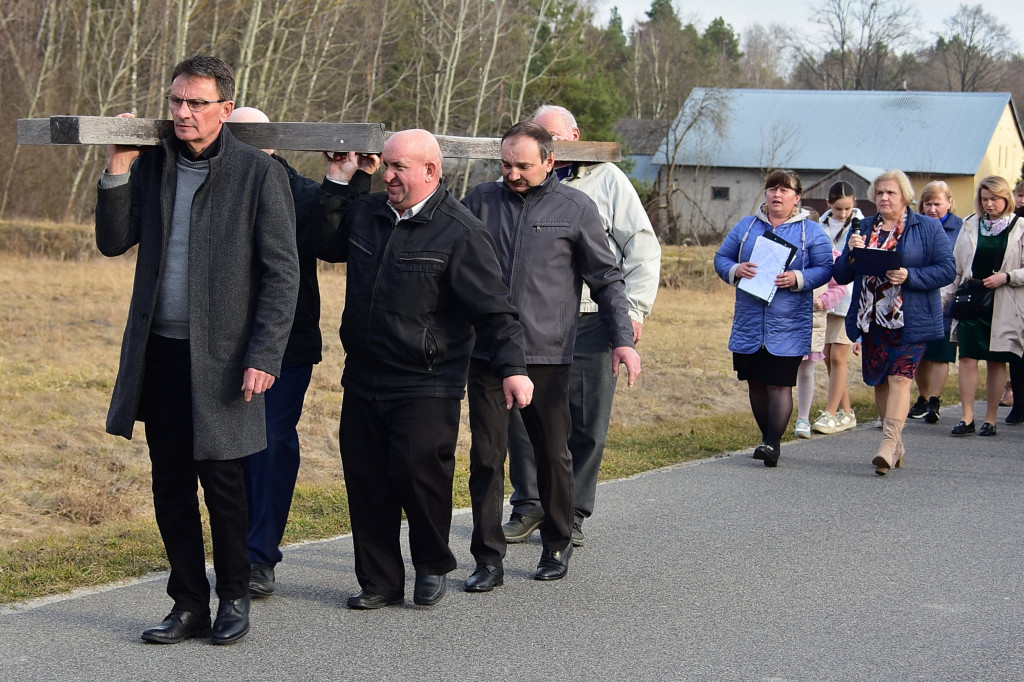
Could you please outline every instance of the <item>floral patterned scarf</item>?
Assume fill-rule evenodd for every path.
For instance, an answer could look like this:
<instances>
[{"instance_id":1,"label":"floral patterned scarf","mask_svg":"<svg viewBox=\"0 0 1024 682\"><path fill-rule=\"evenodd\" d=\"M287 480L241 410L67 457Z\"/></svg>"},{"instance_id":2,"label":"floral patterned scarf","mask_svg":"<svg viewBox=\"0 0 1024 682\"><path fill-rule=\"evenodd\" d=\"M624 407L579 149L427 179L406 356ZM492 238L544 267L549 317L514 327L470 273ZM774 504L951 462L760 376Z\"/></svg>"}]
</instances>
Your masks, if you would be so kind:
<instances>
[{"instance_id":1,"label":"floral patterned scarf","mask_svg":"<svg viewBox=\"0 0 1024 682\"><path fill-rule=\"evenodd\" d=\"M887 329L901 329L904 325L902 287L891 283L887 278L863 275L857 318L858 328L865 333L869 332L872 319L881 327ZM906 214L903 215L894 229L883 238L880 228L881 220L873 227L866 246L870 248L879 248L892 251L897 247L905 228Z\"/></svg>"}]
</instances>

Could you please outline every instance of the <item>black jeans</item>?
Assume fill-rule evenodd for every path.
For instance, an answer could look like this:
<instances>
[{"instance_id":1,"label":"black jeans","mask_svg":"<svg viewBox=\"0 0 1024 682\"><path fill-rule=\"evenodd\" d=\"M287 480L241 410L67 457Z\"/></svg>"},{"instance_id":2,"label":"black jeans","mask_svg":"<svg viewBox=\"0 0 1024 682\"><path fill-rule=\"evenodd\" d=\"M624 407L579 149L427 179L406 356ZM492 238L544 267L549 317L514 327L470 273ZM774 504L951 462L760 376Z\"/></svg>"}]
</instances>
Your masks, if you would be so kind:
<instances>
[{"instance_id":1,"label":"black jeans","mask_svg":"<svg viewBox=\"0 0 1024 682\"><path fill-rule=\"evenodd\" d=\"M544 548L559 551L569 545L574 517L572 459L567 446L571 424L568 396L570 365L530 365L527 370L534 385L533 401L519 412L531 441L536 465L538 490L544 518L540 529ZM501 379L485 361L475 359L471 362L468 384L470 426L472 433L469 486L474 520L471 549L476 561L496 565L501 565L506 548L502 524L502 509L504 494L504 465L508 444L509 412L506 408Z\"/></svg>"},{"instance_id":2,"label":"black jeans","mask_svg":"<svg viewBox=\"0 0 1024 682\"><path fill-rule=\"evenodd\" d=\"M457 563L448 543L452 516L452 496L456 446L461 403L458 399L424 398L373 401L360 398L351 391L345 391L340 422L339 438L353 533L356 577L364 590L391 597L404 594L404 566L400 545L401 516L404 509L408 522L412 561L417 573L440 575L454 570Z\"/></svg>"},{"instance_id":3,"label":"black jeans","mask_svg":"<svg viewBox=\"0 0 1024 682\"><path fill-rule=\"evenodd\" d=\"M174 607L202 614L210 612L210 586L206 571L206 561L197 485L202 484L205 502L210 516L217 595L223 601L247 596L250 566L246 545L248 526L245 483L241 459L195 461L193 457L192 410L189 341L162 337L153 333L148 342L140 410L145 420L145 431L150 453L155 515L171 567L166 593L174 600Z\"/></svg>"}]
</instances>

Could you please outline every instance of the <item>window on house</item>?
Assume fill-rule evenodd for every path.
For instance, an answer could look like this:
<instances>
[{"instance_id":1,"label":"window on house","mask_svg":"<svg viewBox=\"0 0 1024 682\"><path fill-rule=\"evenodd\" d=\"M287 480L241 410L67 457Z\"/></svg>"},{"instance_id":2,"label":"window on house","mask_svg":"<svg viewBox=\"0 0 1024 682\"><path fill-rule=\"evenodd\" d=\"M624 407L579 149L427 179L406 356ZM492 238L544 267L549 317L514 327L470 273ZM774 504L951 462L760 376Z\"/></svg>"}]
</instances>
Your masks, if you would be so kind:
<instances>
[{"instance_id":1,"label":"window on house","mask_svg":"<svg viewBox=\"0 0 1024 682\"><path fill-rule=\"evenodd\" d=\"M729 200L730 192L730 187L711 187L711 198L714 200Z\"/></svg>"}]
</instances>

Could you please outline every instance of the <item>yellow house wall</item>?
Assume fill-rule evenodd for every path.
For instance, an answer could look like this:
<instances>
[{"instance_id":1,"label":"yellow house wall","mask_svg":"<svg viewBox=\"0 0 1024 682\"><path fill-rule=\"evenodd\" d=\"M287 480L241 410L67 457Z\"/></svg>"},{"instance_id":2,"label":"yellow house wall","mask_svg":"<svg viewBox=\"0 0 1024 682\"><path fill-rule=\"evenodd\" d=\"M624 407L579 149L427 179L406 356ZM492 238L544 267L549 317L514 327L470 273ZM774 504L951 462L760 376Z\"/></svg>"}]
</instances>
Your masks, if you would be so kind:
<instances>
[{"instance_id":1,"label":"yellow house wall","mask_svg":"<svg viewBox=\"0 0 1024 682\"><path fill-rule=\"evenodd\" d=\"M974 196L978 184L985 176L998 175L1004 178L1013 186L1021 176L1021 167L1024 162L1024 142L1021 131L1016 122L1009 103L1005 108L988 147L974 176L949 176L930 174L910 174L909 177L918 196L925 185L932 180L943 180L949 185L953 196L956 214L962 217L974 212Z\"/></svg>"},{"instance_id":2,"label":"yellow house wall","mask_svg":"<svg viewBox=\"0 0 1024 682\"><path fill-rule=\"evenodd\" d=\"M992 139L979 167L974 180L975 188L982 178L991 175L997 175L1003 177L1013 186L1020 177L1022 162L1024 162L1024 140L1021 135L1021 131L1014 118L1011 108L1007 105L998 124Z\"/></svg>"}]
</instances>

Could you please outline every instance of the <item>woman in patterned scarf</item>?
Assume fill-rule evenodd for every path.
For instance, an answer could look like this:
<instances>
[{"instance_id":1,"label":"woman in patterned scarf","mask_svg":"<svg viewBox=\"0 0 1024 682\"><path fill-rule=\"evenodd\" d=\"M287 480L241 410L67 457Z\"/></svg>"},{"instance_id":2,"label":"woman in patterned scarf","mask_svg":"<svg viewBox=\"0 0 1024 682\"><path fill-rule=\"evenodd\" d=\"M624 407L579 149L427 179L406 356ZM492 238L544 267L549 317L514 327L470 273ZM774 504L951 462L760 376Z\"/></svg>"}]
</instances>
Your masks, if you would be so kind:
<instances>
[{"instance_id":1,"label":"woman in patterned scarf","mask_svg":"<svg viewBox=\"0 0 1024 682\"><path fill-rule=\"evenodd\" d=\"M1007 180L998 176L988 176L979 183L975 199L975 213L967 218L955 245L956 279L943 290L943 299L949 302L960 282L972 279L982 280L987 289L993 290L993 306L986 316L954 321L950 339L959 343L960 359L958 376L963 418L951 431L951 435L958 436L975 433L974 399L979 381L978 361L985 360L987 368L985 418L978 431L978 436L996 436L995 422L1006 377L1006 363L1019 361L1024 343L1021 318L1024 313L1024 253L1024 221L1015 216L1015 199Z\"/></svg>"},{"instance_id":2,"label":"woman in patterned scarf","mask_svg":"<svg viewBox=\"0 0 1024 682\"><path fill-rule=\"evenodd\" d=\"M865 383L874 387L876 406L883 425L883 440L872 462L879 476L901 466L904 458L902 432L910 405L911 387L917 367L928 342L944 336L939 289L953 280L955 273L952 251L939 220L915 213L908 207L914 200L914 192L906 175L898 170L888 170L872 182L870 192L879 212L865 219L860 233L852 233L843 252L835 262L834 277L838 283L854 283L851 305L846 318L847 333L851 340L863 339L863 376ZM899 254L899 267L877 276L858 271L856 250L863 247L894 251Z\"/></svg>"}]
</instances>

